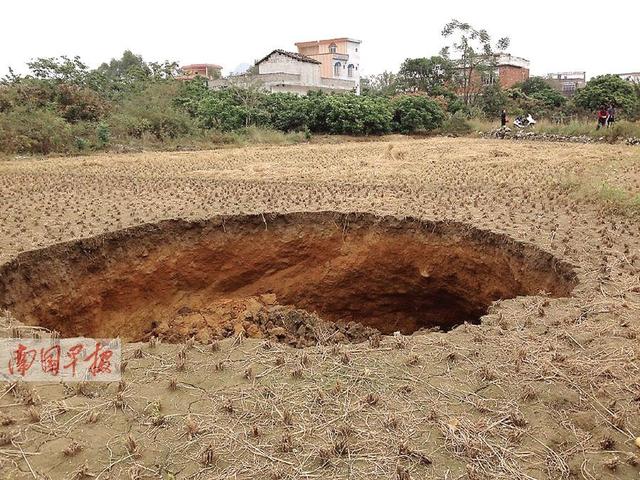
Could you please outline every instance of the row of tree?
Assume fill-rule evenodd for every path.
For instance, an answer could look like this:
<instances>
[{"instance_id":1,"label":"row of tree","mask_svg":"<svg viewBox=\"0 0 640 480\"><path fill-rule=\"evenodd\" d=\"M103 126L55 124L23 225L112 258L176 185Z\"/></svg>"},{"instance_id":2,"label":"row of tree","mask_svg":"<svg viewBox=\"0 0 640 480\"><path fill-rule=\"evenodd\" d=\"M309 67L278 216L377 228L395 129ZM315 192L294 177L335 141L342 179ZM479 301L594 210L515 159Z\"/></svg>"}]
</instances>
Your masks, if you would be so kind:
<instances>
[{"instance_id":1,"label":"row of tree","mask_svg":"<svg viewBox=\"0 0 640 480\"><path fill-rule=\"evenodd\" d=\"M603 105L617 107L623 115L631 119L640 118L640 85L628 82L614 75L606 75L593 78L569 100L540 77L533 77L509 89L502 89L498 82L488 85L483 80L493 75L496 69L498 54L509 47L509 38L505 37L494 43L486 30L477 28L454 19L443 28L442 35L448 43L437 56L405 59L397 73L387 71L362 79L362 93L372 96L392 96L408 92L421 93L440 99L447 105L447 110L451 113L459 112L465 116L497 116L503 108L515 114L531 113L535 116L555 117L560 116L588 115Z\"/></svg>"},{"instance_id":2,"label":"row of tree","mask_svg":"<svg viewBox=\"0 0 640 480\"><path fill-rule=\"evenodd\" d=\"M175 79L180 70L175 62L145 62L140 56L127 51L119 58L91 69L77 57L41 58L28 63L30 74L17 76L12 72L0 81L0 152L25 152L78 151L104 148L115 142L123 143L148 138L158 141L202 136L214 130L229 132L252 126L282 130L354 135L428 131L444 126L450 131L462 133L471 128L464 123L466 118L477 115L496 117L504 107L512 113L531 113L537 116L591 112L602 105L614 105L629 118L640 117L640 88L612 75L594 78L570 102L541 79L535 77L504 91L497 84L485 87L477 79L494 72L496 54L509 46L508 37L494 42L485 30L455 20L446 25L442 33L448 43L437 57L406 59L397 74L387 72L363 80L361 97L351 94L330 95L314 93L304 96L288 94L268 94L255 88L212 91L200 80L185 82Z\"/></svg>"},{"instance_id":3,"label":"row of tree","mask_svg":"<svg viewBox=\"0 0 640 480\"><path fill-rule=\"evenodd\" d=\"M364 95L377 96L393 96L407 92L422 93L436 98L440 98L446 103L448 112L453 113L460 112L469 117L481 115L491 117L498 116L502 109L506 109L515 114L531 113L535 116L544 117L571 116L587 116L602 106L612 105L618 108L621 114L633 120L640 118L640 85L624 80L616 75L604 75L593 78L571 98L565 97L541 77L533 77L504 90L498 83L486 86L468 87L466 98L459 94L458 83L455 78L456 70L455 64L444 57L435 57L406 59L398 73L385 72L364 79L362 90Z\"/></svg>"},{"instance_id":4,"label":"row of tree","mask_svg":"<svg viewBox=\"0 0 640 480\"><path fill-rule=\"evenodd\" d=\"M175 63L147 63L139 56L126 51L121 58L112 60L95 69L90 69L78 58L67 57L38 59L29 63L30 75L20 76L11 73L0 83L0 151L47 153L54 151L66 152L105 148L114 142L122 143L147 138L157 141L202 136L211 130L227 132L254 126L278 130L351 135L430 131L441 126L445 118L444 105L424 94L403 94L392 97L379 96L333 95L314 93L304 96L280 93L269 94L257 88L232 88L219 91L210 90L202 79L197 78L187 82L175 79L178 71Z\"/></svg>"},{"instance_id":5,"label":"row of tree","mask_svg":"<svg viewBox=\"0 0 640 480\"><path fill-rule=\"evenodd\" d=\"M380 96L358 96L351 94L339 94L329 95L314 91L304 96L287 93L265 93L256 88L232 88L216 91L211 90L197 80L186 83L175 103L196 119L203 128L230 131L251 126L259 126L285 131L299 131L304 130L316 133L360 135L365 134L381 134L395 131L405 133L433 130L441 126L446 114L437 102L425 95L399 95L392 98Z\"/></svg>"}]
</instances>

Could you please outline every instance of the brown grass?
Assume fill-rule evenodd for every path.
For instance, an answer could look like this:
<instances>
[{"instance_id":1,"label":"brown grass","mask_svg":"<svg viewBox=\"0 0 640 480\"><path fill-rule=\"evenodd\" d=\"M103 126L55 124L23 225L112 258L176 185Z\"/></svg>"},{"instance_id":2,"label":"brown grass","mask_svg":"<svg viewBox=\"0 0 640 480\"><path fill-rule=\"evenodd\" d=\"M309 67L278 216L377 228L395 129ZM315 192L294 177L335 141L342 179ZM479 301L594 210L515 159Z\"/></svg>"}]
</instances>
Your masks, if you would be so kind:
<instances>
[{"instance_id":1,"label":"brown grass","mask_svg":"<svg viewBox=\"0 0 640 480\"><path fill-rule=\"evenodd\" d=\"M632 216L607 207L562 184L569 177L595 186L603 182L637 196L640 182L640 150L624 146L534 144L473 140L433 139L429 140L253 148L197 153L164 153L0 163L0 262L20 252L83 236L167 218L206 218L215 213L316 210L360 211L462 221L534 244L575 265L580 282L572 298L522 297L495 303L481 325L464 325L450 332L374 338L369 343L308 347L301 352L274 342L237 337L210 344L170 345L157 340L124 346L127 367L122 385L93 386L9 384L0 393L0 418L12 418L0 424L0 478L174 478L529 479L637 479L640 449L633 442L640 434L640 279L640 223ZM0 336L46 334L20 325L8 314L1 315ZM63 453L74 441L83 447L71 455ZM185 369L175 368L183 357Z\"/></svg>"}]
</instances>

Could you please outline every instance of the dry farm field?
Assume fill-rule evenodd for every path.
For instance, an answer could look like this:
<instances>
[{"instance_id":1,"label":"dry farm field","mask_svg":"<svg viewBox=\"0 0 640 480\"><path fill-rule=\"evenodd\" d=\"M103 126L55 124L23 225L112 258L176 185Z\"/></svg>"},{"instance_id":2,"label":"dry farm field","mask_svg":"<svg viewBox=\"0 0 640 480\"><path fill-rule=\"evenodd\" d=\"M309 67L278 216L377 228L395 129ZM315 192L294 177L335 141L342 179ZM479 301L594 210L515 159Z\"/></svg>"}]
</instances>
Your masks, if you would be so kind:
<instances>
[{"instance_id":1,"label":"dry farm field","mask_svg":"<svg viewBox=\"0 0 640 480\"><path fill-rule=\"evenodd\" d=\"M640 147L442 138L413 140L397 137L386 141L226 149L214 151L104 155L71 158L17 159L0 162L0 337L120 337L125 341L122 382L50 383L4 382L0 391L0 478L14 479L470 479L640 479Z\"/></svg>"}]
</instances>

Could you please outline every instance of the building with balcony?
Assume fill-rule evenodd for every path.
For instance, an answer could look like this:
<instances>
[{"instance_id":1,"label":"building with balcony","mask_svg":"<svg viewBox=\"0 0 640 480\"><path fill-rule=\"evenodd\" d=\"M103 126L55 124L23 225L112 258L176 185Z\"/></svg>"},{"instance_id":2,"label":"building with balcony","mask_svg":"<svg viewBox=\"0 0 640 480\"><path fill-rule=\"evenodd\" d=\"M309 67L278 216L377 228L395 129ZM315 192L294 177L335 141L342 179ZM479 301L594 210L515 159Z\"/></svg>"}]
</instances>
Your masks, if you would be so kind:
<instances>
[{"instance_id":1,"label":"building with balcony","mask_svg":"<svg viewBox=\"0 0 640 480\"><path fill-rule=\"evenodd\" d=\"M545 81L553 88L566 97L570 97L574 95L576 91L582 88L586 85L586 72L582 71L575 71L571 72L560 72L547 74L545 77Z\"/></svg>"},{"instance_id":2,"label":"building with balcony","mask_svg":"<svg viewBox=\"0 0 640 480\"><path fill-rule=\"evenodd\" d=\"M361 41L349 38L343 37L330 39L301 42L295 44L298 50L298 53L314 59L320 62L320 70L322 78L326 78L350 81L354 83L356 93L360 94L360 53Z\"/></svg>"},{"instance_id":3,"label":"building with balcony","mask_svg":"<svg viewBox=\"0 0 640 480\"><path fill-rule=\"evenodd\" d=\"M213 89L222 89L230 86L247 87L253 87L272 92L285 92L303 95L311 91L338 92L356 92L359 87L359 76L357 84L353 77L349 80L348 76L334 75L324 76L322 68L323 64L320 60L304 54L277 49L255 62L257 73L232 76L222 79L209 80L209 87Z\"/></svg>"}]
</instances>

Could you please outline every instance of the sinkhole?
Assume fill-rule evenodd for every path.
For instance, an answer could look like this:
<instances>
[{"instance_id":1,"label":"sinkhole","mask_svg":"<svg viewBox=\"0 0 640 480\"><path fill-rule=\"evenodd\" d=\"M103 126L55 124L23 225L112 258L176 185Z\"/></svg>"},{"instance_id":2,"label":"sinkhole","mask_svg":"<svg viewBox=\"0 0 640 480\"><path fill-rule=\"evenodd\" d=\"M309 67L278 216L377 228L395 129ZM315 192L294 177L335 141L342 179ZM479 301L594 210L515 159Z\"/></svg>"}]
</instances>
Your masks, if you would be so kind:
<instances>
[{"instance_id":1,"label":"sinkhole","mask_svg":"<svg viewBox=\"0 0 640 480\"><path fill-rule=\"evenodd\" d=\"M408 218L327 212L305 213L220 216L201 221L168 220L26 252L0 267L0 308L7 308L22 323L55 329L63 336L120 337L128 341L146 340L161 324L170 340L181 340L180 336L170 336L176 318L191 317L193 329L215 327L217 322L252 321L247 302L256 300L269 310L287 307L316 314L321 320L343 325L353 321L387 335L397 331L407 334L436 326L445 331L465 322L478 323L493 301L544 292L553 297L569 296L577 281L571 265L532 245L518 242L507 236L455 222L432 222ZM265 328L252 331L254 336L261 336ZM271 322L267 329L278 327Z\"/></svg>"}]
</instances>

